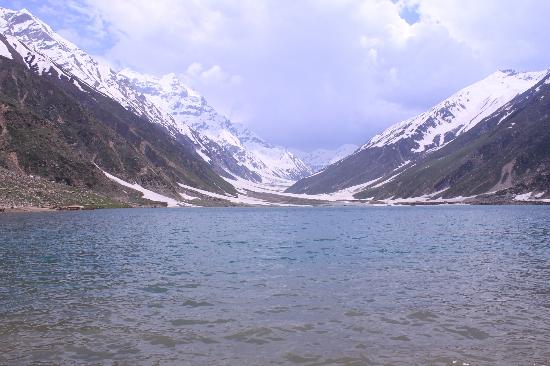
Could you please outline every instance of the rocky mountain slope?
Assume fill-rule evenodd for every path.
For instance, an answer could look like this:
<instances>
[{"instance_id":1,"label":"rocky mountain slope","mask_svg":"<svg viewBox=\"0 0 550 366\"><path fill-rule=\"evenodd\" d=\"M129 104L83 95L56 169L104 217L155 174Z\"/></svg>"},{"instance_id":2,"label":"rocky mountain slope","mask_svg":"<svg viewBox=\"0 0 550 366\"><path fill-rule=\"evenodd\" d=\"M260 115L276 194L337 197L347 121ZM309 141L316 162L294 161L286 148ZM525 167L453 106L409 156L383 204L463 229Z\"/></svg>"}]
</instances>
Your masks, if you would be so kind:
<instances>
[{"instance_id":1,"label":"rocky mountain slope","mask_svg":"<svg viewBox=\"0 0 550 366\"><path fill-rule=\"evenodd\" d=\"M0 212L5 209L18 208L61 208L73 205L80 205L86 208L113 208L130 207L131 205L87 189L69 186L65 184L53 182L46 178L32 175L21 174L0 167ZM132 198L135 205L139 200L137 196ZM147 200L142 200L141 205L147 205Z\"/></svg>"},{"instance_id":2,"label":"rocky mountain slope","mask_svg":"<svg viewBox=\"0 0 550 366\"><path fill-rule=\"evenodd\" d=\"M351 155L310 177L301 180L288 189L288 192L315 194L333 192L352 187L380 181L384 177L404 167L413 165L419 160L441 149L458 137L472 129L483 120L508 103L519 94L524 92L535 85L547 75L549 71L520 73L509 70L495 72L484 79L458 92L420 115L392 126L372 139Z\"/></svg>"},{"instance_id":3,"label":"rocky mountain slope","mask_svg":"<svg viewBox=\"0 0 550 366\"><path fill-rule=\"evenodd\" d=\"M208 104L205 99L180 81L172 74L159 78L140 74L127 70L116 72L106 64L97 60L53 31L49 26L41 21L26 10L16 11L0 8L0 32L16 39L53 62L63 71L73 76L86 85L116 101L129 110L151 122L161 125L182 144L193 145L197 152L219 174L229 178L238 177L256 182L269 181L274 179L295 180L311 174L310 168L282 147L270 145L246 129L233 124Z\"/></svg>"},{"instance_id":4,"label":"rocky mountain slope","mask_svg":"<svg viewBox=\"0 0 550 366\"><path fill-rule=\"evenodd\" d=\"M402 168L363 189L354 196L361 198L371 197L377 199L400 197L404 198L428 196L432 199L459 197L473 197L489 202L518 200L525 201L540 201L550 197L550 75L547 75L537 84L502 107L494 113L438 150L425 156L414 164Z\"/></svg>"},{"instance_id":5,"label":"rocky mountain slope","mask_svg":"<svg viewBox=\"0 0 550 366\"><path fill-rule=\"evenodd\" d=\"M91 191L114 200L131 204L148 204L139 192L117 184L103 172L107 172L125 180L134 182L141 187L148 187L172 199L181 200L181 184L224 194L236 194L234 188L213 171L211 167L196 153L193 147L183 145L167 133L165 129L123 107L111 98L96 91L74 76L62 71L55 63L8 35L0 38L0 167L22 175L33 175L64 185Z\"/></svg>"}]
</instances>

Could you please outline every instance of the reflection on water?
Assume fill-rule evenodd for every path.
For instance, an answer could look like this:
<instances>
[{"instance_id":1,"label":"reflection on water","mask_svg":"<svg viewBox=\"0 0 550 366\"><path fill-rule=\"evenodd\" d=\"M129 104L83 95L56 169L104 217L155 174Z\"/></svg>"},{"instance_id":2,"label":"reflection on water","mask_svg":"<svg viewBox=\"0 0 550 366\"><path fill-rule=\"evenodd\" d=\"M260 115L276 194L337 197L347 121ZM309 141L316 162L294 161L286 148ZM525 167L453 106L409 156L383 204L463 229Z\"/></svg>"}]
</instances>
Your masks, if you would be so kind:
<instances>
[{"instance_id":1,"label":"reflection on water","mask_svg":"<svg viewBox=\"0 0 550 366\"><path fill-rule=\"evenodd\" d=\"M75 364L248 365L385 365L389 364L478 365L549 365L550 359L550 207L421 207L242 209L171 209L115 210L30 214L5 214L0 217L0 364Z\"/></svg>"}]
</instances>

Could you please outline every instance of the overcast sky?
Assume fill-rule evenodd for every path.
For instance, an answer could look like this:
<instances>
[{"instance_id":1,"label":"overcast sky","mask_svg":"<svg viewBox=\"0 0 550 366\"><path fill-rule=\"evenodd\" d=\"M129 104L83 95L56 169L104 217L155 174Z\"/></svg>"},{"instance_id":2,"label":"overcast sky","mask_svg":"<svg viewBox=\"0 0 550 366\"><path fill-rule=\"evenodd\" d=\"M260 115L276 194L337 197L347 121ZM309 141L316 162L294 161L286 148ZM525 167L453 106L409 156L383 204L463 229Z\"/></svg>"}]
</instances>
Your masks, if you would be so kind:
<instances>
[{"instance_id":1,"label":"overcast sky","mask_svg":"<svg viewBox=\"0 0 550 366\"><path fill-rule=\"evenodd\" d=\"M0 0L2 6L18 9L25 7L48 23L58 32L92 54L107 60L114 68L129 67L137 71L159 75L170 72L180 74L215 107L233 120L244 123L268 141L294 148L309 149L318 147L333 148L345 143L362 143L387 126L423 111L461 88L499 69L541 70L549 67L550 1L542 0L332 0L67 0Z\"/></svg>"}]
</instances>

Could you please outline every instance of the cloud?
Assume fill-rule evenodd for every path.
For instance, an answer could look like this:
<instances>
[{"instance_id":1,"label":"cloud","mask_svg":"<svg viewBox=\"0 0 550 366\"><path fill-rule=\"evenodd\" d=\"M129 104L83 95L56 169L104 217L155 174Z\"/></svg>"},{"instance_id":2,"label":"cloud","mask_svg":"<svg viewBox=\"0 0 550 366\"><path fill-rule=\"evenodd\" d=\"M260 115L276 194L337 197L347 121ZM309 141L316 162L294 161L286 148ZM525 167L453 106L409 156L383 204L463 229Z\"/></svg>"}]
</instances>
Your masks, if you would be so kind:
<instances>
[{"instance_id":1,"label":"cloud","mask_svg":"<svg viewBox=\"0 0 550 366\"><path fill-rule=\"evenodd\" d=\"M238 84L243 80L239 75L234 75L232 76L223 71L219 65L215 65L210 68L205 70L200 63L194 62L187 69L185 76L186 78L192 85L201 84L220 86L224 84L231 86Z\"/></svg>"},{"instance_id":2,"label":"cloud","mask_svg":"<svg viewBox=\"0 0 550 366\"><path fill-rule=\"evenodd\" d=\"M231 119L240 121L248 119L247 111L239 104L238 99L234 100L226 96L232 95L236 92L240 93L243 86L243 79L239 74L232 75L228 73L218 65L214 65L209 68L205 68L200 62L193 62L187 68L184 73L179 74L179 77L189 86L194 89L203 93L206 91L209 98L217 101L216 107L223 111L224 114Z\"/></svg>"},{"instance_id":3,"label":"cloud","mask_svg":"<svg viewBox=\"0 0 550 366\"><path fill-rule=\"evenodd\" d=\"M449 32L451 38L461 43L467 44L484 63L503 67L526 68L548 68L549 49L547 41L547 35L549 31L548 20L549 2L536 0L506 1L489 0L481 2L473 0L451 0L444 3L436 0L417 1L419 10L424 15L428 21L440 24Z\"/></svg>"},{"instance_id":4,"label":"cloud","mask_svg":"<svg viewBox=\"0 0 550 366\"><path fill-rule=\"evenodd\" d=\"M310 0L155 0L72 0L68 11L77 17L66 24L56 18L60 29L74 41L84 28L84 36L107 46L93 49L113 64L155 74L177 72L221 111L246 124L268 140L296 148L333 147L346 142L361 143L388 125L420 112L459 89L500 68L547 69L550 52L547 42L550 2L531 0L516 1L508 0ZM56 0L50 0L47 7L55 9Z\"/></svg>"}]
</instances>

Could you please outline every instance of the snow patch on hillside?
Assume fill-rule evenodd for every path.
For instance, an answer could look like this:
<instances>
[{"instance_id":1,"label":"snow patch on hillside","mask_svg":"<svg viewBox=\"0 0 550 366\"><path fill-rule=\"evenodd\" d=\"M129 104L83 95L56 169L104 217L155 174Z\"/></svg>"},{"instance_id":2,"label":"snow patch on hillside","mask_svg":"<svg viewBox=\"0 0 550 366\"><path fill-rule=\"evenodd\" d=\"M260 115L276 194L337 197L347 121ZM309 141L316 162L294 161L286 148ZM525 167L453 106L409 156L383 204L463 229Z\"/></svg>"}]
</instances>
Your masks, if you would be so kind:
<instances>
[{"instance_id":1,"label":"snow patch on hillside","mask_svg":"<svg viewBox=\"0 0 550 366\"><path fill-rule=\"evenodd\" d=\"M143 198L153 201L166 203L168 207L194 206L187 203L178 201L169 197L159 194L153 191L147 189L136 183L130 183L123 180L100 169L106 177L121 185L132 189L140 192L143 194Z\"/></svg>"},{"instance_id":2,"label":"snow patch on hillside","mask_svg":"<svg viewBox=\"0 0 550 366\"><path fill-rule=\"evenodd\" d=\"M541 198L544 194L544 192L535 193L533 192L526 192L528 193L520 194L516 195L514 198L515 201L530 202L541 202L550 203L550 199L545 199Z\"/></svg>"},{"instance_id":3,"label":"snow patch on hillside","mask_svg":"<svg viewBox=\"0 0 550 366\"><path fill-rule=\"evenodd\" d=\"M206 196L223 200L236 204L240 204L258 206L262 206L275 205L267 201L254 198L239 194L237 197L223 195L200 189L190 186L184 184L178 183L181 188L188 190L193 191Z\"/></svg>"},{"instance_id":4,"label":"snow patch on hillside","mask_svg":"<svg viewBox=\"0 0 550 366\"><path fill-rule=\"evenodd\" d=\"M1 56L5 57L9 59L13 59L11 53L8 48L4 43L5 42L0 42L0 56Z\"/></svg>"},{"instance_id":5,"label":"snow patch on hillside","mask_svg":"<svg viewBox=\"0 0 550 366\"><path fill-rule=\"evenodd\" d=\"M230 183L242 194L246 195L248 191L259 193L273 194L278 196L292 198L298 198L302 199L324 201L328 202L349 201L367 201L365 200L359 200L353 197L353 195L359 192L379 180L379 179L344 189L336 192L324 194L305 194L291 193L283 192L293 183L288 181L279 181L268 185L251 182L240 178L234 179L225 179Z\"/></svg>"}]
</instances>

